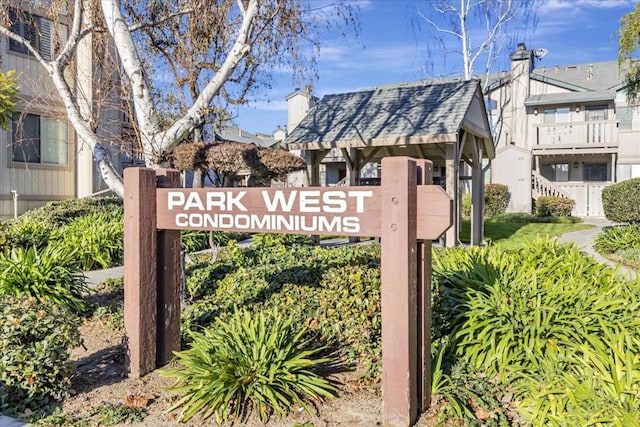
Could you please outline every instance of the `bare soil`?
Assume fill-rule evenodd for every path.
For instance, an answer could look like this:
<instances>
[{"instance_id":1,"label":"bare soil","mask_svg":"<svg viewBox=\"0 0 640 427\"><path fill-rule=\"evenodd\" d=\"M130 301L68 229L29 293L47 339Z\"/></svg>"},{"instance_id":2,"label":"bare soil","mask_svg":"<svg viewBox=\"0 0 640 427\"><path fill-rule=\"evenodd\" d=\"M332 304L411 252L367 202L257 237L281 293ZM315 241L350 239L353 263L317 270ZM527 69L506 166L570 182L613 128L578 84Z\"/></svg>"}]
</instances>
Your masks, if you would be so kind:
<instances>
[{"instance_id":1,"label":"bare soil","mask_svg":"<svg viewBox=\"0 0 640 427\"><path fill-rule=\"evenodd\" d=\"M72 356L75 366L75 372L72 382L72 396L65 400L61 409L65 413L74 418L81 418L89 409L110 404L124 404L130 406L146 407L148 414L144 421L128 425L160 427L216 425L213 419L203 420L196 417L186 423L177 423L178 411L167 412L167 410L178 397L164 389L172 384L173 379L161 377L156 371L138 379L127 379L123 331L115 331L99 319L90 319L79 327L84 341L84 347L73 349ZM382 401L381 397L369 391L355 388L355 373L343 373L333 379L342 383L341 392L336 398L315 404L312 416L301 410L297 411L282 419L273 418L265 424L274 427L285 426L315 427L336 426L381 426L382 410ZM428 426L435 425L436 415L433 410L422 416L417 426ZM266 425L255 416L250 415L248 419L235 424L249 427Z\"/></svg>"}]
</instances>

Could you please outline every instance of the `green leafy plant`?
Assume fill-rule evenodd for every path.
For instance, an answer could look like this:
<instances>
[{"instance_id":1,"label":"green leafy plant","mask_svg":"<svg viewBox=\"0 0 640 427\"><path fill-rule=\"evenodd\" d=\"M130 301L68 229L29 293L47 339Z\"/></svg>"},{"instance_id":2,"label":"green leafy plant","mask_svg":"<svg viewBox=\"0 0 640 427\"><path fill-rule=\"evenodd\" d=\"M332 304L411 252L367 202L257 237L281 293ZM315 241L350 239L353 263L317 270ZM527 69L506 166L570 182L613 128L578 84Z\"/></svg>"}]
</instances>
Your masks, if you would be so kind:
<instances>
[{"instance_id":1,"label":"green leafy plant","mask_svg":"<svg viewBox=\"0 0 640 427\"><path fill-rule=\"evenodd\" d=\"M48 244L52 231L52 230L45 225L34 221L26 220L22 220L18 221L11 221L7 223L6 234L4 244L0 245L1 248L8 248L19 247L26 248L30 247L43 248Z\"/></svg>"},{"instance_id":2,"label":"green leafy plant","mask_svg":"<svg viewBox=\"0 0 640 427\"><path fill-rule=\"evenodd\" d=\"M360 378L366 382L374 381L381 377L381 333L382 325L380 308L381 304L380 289L380 272L378 268L365 266L346 266L339 268L334 268L325 272L321 282L322 290L317 294L318 307L314 317L307 323L317 322L315 329L327 343L339 346L347 362L353 365L359 364L361 369Z\"/></svg>"},{"instance_id":3,"label":"green leafy plant","mask_svg":"<svg viewBox=\"0 0 640 427\"><path fill-rule=\"evenodd\" d=\"M495 216L486 222L495 224L506 223L522 224L535 223L567 223L571 224L583 222L583 219L579 217L567 216L545 216L541 217L526 213L504 213Z\"/></svg>"},{"instance_id":4,"label":"green leafy plant","mask_svg":"<svg viewBox=\"0 0 640 427\"><path fill-rule=\"evenodd\" d=\"M526 376L527 381L522 383L526 390L526 397L521 401L519 406L522 413L528 421L537 426L591 425L610 425L627 426L636 425L640 417L640 398L638 392L640 388L640 359L637 334L630 334L623 328L616 330L606 328L602 334L586 334L584 342L578 344L573 342L562 343L561 357L562 363L550 371L546 370L536 374Z\"/></svg>"},{"instance_id":5,"label":"green leafy plant","mask_svg":"<svg viewBox=\"0 0 640 427\"><path fill-rule=\"evenodd\" d=\"M233 315L223 319L217 318L214 327L201 334L193 334L191 348L175 354L181 368L162 370L161 375L176 378L178 382L170 389L183 395L169 411L181 408L180 420L188 420L201 411L203 419L213 415L219 421L242 418L251 409L255 410L263 421L273 414L284 416L295 404L309 410L305 399L321 399L331 397L336 389L328 382L312 370L329 359L313 357L323 348L311 348L311 341L305 337L305 328L276 312L252 314L245 310L237 310Z\"/></svg>"},{"instance_id":6,"label":"green leafy plant","mask_svg":"<svg viewBox=\"0 0 640 427\"><path fill-rule=\"evenodd\" d=\"M103 403L92 407L87 411L82 414L73 416L67 413L57 413L34 421L32 425L36 427L81 427L104 426L113 426L117 425L139 423L144 421L149 411L145 408L133 407L122 404Z\"/></svg>"},{"instance_id":7,"label":"green leafy plant","mask_svg":"<svg viewBox=\"0 0 640 427\"><path fill-rule=\"evenodd\" d=\"M87 416L91 421L91 425L108 426L114 426L123 423L128 424L143 421L147 415L148 411L144 408L131 407L123 404L102 404L94 407L88 411Z\"/></svg>"},{"instance_id":8,"label":"green leafy plant","mask_svg":"<svg viewBox=\"0 0 640 427\"><path fill-rule=\"evenodd\" d=\"M100 212L117 215L122 213L122 199L118 197L113 196L111 197L92 197L49 202L43 207L27 211L27 212L19 217L17 221L28 221L40 224L52 229L67 225L79 218L95 212Z\"/></svg>"},{"instance_id":9,"label":"green leafy plant","mask_svg":"<svg viewBox=\"0 0 640 427\"><path fill-rule=\"evenodd\" d=\"M636 269L640 269L640 248L629 248L627 249L623 249L616 252L613 258L619 262L633 267Z\"/></svg>"},{"instance_id":10,"label":"green leafy plant","mask_svg":"<svg viewBox=\"0 0 640 427\"><path fill-rule=\"evenodd\" d=\"M519 406L523 415L535 425L586 425L599 421L604 425L628 425L629 420L638 419L636 399L640 374L640 360L636 357L640 340L640 325L636 314L640 309L640 290L637 285L618 276L614 270L600 265L573 246L564 246L551 242L535 241L517 250L505 251L492 247L436 251L434 259L434 306L433 332L435 339L448 339L456 365L468 363L471 369L510 387L521 402Z\"/></svg>"},{"instance_id":11,"label":"green leafy plant","mask_svg":"<svg viewBox=\"0 0 640 427\"><path fill-rule=\"evenodd\" d=\"M40 301L34 298L16 298L4 296L0 314L0 330L2 334L0 341L0 412L16 414L29 410L35 412L44 412L64 397L70 383L71 367L69 361L69 349L80 345L80 337L77 327L79 320L60 306L50 301Z\"/></svg>"},{"instance_id":12,"label":"green leafy plant","mask_svg":"<svg viewBox=\"0 0 640 427\"><path fill-rule=\"evenodd\" d=\"M11 123L11 118L19 99L18 95L19 89L17 85L17 77L15 74L15 70L10 70L5 73L0 72L0 129L10 129Z\"/></svg>"},{"instance_id":13,"label":"green leafy plant","mask_svg":"<svg viewBox=\"0 0 640 427\"><path fill-rule=\"evenodd\" d=\"M450 376L444 372L443 365L443 360L446 348L443 346L438 349L432 357L431 366L431 392L432 398L435 402L441 398L446 400L445 407L453 413L455 417L462 418L465 416L473 416L473 414L456 393L456 387Z\"/></svg>"},{"instance_id":14,"label":"green leafy plant","mask_svg":"<svg viewBox=\"0 0 640 427\"><path fill-rule=\"evenodd\" d=\"M491 218L506 211L509 202L510 196L507 186L502 184L486 184L484 187L485 216Z\"/></svg>"},{"instance_id":15,"label":"green leafy plant","mask_svg":"<svg viewBox=\"0 0 640 427\"><path fill-rule=\"evenodd\" d=\"M467 218L471 216L472 204L472 198L470 193L464 193L462 197L462 213L463 217Z\"/></svg>"},{"instance_id":16,"label":"green leafy plant","mask_svg":"<svg viewBox=\"0 0 640 427\"><path fill-rule=\"evenodd\" d=\"M636 223L640 222L640 178L635 178L610 185L604 188L602 192L602 203L606 218L613 222L622 223Z\"/></svg>"},{"instance_id":17,"label":"green leafy plant","mask_svg":"<svg viewBox=\"0 0 640 427\"><path fill-rule=\"evenodd\" d=\"M123 233L124 229L122 212L118 211L114 213L100 212L92 212L73 221L67 226L59 229L52 240L51 244L62 247L69 251L73 251L75 257L80 268L86 271L101 268L109 268L122 265L123 259Z\"/></svg>"},{"instance_id":18,"label":"green leafy plant","mask_svg":"<svg viewBox=\"0 0 640 427\"><path fill-rule=\"evenodd\" d=\"M85 297L89 290L83 275L77 272L75 253L49 246L42 250L17 248L0 253L0 295L12 295L19 298L26 297L33 297L43 301L50 301L77 312L83 311L88 306Z\"/></svg>"},{"instance_id":19,"label":"green leafy plant","mask_svg":"<svg viewBox=\"0 0 640 427\"><path fill-rule=\"evenodd\" d=\"M537 217L565 217L570 216L572 211L575 206L575 201L569 198L556 196L543 196L536 199L535 204L535 212Z\"/></svg>"},{"instance_id":20,"label":"green leafy plant","mask_svg":"<svg viewBox=\"0 0 640 427\"><path fill-rule=\"evenodd\" d=\"M209 239L210 233L206 231L190 230L182 230L181 233L181 242L185 250L189 253L204 250L209 248Z\"/></svg>"},{"instance_id":21,"label":"green leafy plant","mask_svg":"<svg viewBox=\"0 0 640 427\"><path fill-rule=\"evenodd\" d=\"M606 228L596 236L594 243L594 249L603 254L614 254L621 250L632 249L640 249L640 224L632 224L634 225L615 226Z\"/></svg>"}]
</instances>

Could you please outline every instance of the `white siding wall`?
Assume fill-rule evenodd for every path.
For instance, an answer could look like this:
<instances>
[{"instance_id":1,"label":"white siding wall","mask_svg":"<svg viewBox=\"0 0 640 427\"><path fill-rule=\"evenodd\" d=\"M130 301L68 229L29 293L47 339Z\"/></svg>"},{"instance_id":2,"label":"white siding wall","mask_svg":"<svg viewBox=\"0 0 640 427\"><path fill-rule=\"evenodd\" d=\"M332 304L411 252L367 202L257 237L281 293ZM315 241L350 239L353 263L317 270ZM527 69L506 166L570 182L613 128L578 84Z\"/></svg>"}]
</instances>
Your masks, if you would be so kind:
<instances>
[{"instance_id":1,"label":"white siding wall","mask_svg":"<svg viewBox=\"0 0 640 427\"><path fill-rule=\"evenodd\" d=\"M0 131L0 216L9 217L13 215L13 204L11 191L16 190L19 195L18 212L22 213L27 210L40 206L51 200L60 200L75 197L75 191L74 162L72 145L75 137L73 131L69 129L69 142L70 146L68 164L63 166L52 165L12 164L12 154L11 150L12 138L12 131ZM48 75L42 67L32 58L27 55L18 54L9 51L7 39L3 37L0 41L0 56L2 60L2 72L15 69L19 75L20 96L23 100L17 109L51 117L63 115L61 104Z\"/></svg>"}]
</instances>

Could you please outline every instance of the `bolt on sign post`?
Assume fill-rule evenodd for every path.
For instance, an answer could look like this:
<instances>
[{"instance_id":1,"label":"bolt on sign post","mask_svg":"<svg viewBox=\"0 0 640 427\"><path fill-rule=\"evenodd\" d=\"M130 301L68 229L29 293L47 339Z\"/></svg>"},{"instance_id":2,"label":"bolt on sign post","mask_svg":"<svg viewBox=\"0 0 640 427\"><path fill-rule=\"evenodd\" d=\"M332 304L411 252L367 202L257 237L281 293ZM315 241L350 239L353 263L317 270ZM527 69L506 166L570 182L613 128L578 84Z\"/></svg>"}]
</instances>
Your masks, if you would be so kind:
<instances>
[{"instance_id":1,"label":"bolt on sign post","mask_svg":"<svg viewBox=\"0 0 640 427\"><path fill-rule=\"evenodd\" d=\"M431 182L432 162L404 157L382 159L382 185L378 187L225 188L199 189L170 188L177 186L176 171L157 171L141 168L127 168L125 174L125 327L131 377L140 377L168 361L172 351L179 349L179 230L187 229L320 235L324 234L381 237L383 412L384 426L411 426L430 403L430 339L431 317L430 294L431 268L431 241L438 238L452 223L452 200L438 185L425 185Z\"/></svg>"}]
</instances>

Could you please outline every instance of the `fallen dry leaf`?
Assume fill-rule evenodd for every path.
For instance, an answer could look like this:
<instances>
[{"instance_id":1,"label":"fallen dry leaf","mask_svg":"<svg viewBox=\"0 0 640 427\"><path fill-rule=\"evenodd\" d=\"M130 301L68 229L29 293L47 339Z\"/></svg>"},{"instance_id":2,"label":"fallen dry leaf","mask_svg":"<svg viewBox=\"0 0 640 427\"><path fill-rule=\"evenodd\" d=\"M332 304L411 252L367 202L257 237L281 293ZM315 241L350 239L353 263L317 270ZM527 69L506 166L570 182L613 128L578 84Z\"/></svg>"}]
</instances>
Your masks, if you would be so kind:
<instances>
[{"instance_id":1,"label":"fallen dry leaf","mask_svg":"<svg viewBox=\"0 0 640 427\"><path fill-rule=\"evenodd\" d=\"M127 406L137 408L144 408L148 407L155 397L155 396L151 394L141 395L136 395L130 394L132 395L127 395L124 399L124 404Z\"/></svg>"}]
</instances>

